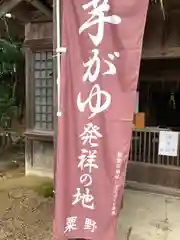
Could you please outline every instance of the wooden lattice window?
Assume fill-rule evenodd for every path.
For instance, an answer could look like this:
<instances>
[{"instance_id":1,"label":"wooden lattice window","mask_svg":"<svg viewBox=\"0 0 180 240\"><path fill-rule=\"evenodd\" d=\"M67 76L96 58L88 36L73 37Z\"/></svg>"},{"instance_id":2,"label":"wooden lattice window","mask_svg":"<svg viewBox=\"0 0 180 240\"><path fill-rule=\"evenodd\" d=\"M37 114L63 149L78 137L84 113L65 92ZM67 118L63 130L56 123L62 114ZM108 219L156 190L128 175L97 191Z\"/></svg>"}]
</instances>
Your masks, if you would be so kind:
<instances>
[{"instance_id":1,"label":"wooden lattice window","mask_svg":"<svg viewBox=\"0 0 180 240\"><path fill-rule=\"evenodd\" d=\"M35 129L44 130L52 130L53 128L53 66L52 51L47 51L45 52L38 52L34 53L34 87L35 85L34 94L34 106L35 112L34 117Z\"/></svg>"}]
</instances>

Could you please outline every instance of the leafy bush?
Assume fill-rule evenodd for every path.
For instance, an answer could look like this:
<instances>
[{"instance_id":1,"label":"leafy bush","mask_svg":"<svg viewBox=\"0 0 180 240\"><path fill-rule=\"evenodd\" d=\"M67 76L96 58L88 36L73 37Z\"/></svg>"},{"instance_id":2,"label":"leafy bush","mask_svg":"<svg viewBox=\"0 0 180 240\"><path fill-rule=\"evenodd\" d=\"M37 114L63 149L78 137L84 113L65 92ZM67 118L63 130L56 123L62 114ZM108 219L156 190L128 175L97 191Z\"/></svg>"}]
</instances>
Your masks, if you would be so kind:
<instances>
[{"instance_id":1,"label":"leafy bush","mask_svg":"<svg viewBox=\"0 0 180 240\"><path fill-rule=\"evenodd\" d=\"M37 188L37 192L39 195L44 197L45 198L53 198L54 196L54 189L53 182L49 181L42 184L42 185Z\"/></svg>"},{"instance_id":2,"label":"leafy bush","mask_svg":"<svg viewBox=\"0 0 180 240\"><path fill-rule=\"evenodd\" d=\"M21 63L22 60L23 62L24 55L22 50L19 46L4 39L0 39L0 127L4 129L10 128L11 126L11 119L12 119L15 112L17 110L15 94L14 93L16 90L16 72L17 64Z\"/></svg>"},{"instance_id":3,"label":"leafy bush","mask_svg":"<svg viewBox=\"0 0 180 240\"><path fill-rule=\"evenodd\" d=\"M4 86L3 84L0 84L0 127L4 129L10 128L11 126L11 119L12 119L16 109L17 109L16 105L15 104L15 99L11 98L10 95L10 90L8 86Z\"/></svg>"}]
</instances>

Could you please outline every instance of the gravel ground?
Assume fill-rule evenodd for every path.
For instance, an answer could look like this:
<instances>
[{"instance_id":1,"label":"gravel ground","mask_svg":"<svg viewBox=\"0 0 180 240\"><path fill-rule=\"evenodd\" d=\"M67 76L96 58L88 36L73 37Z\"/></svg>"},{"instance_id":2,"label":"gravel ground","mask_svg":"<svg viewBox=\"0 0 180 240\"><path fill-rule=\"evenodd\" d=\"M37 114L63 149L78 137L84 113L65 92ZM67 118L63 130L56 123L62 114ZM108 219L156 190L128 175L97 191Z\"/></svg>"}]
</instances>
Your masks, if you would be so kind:
<instances>
[{"instance_id":1,"label":"gravel ground","mask_svg":"<svg viewBox=\"0 0 180 240\"><path fill-rule=\"evenodd\" d=\"M51 239L52 229L53 204L53 199L46 199L41 197L34 191L21 188L14 189L0 192L0 240L6 240L4 239L11 240L41 240L39 239L49 240Z\"/></svg>"},{"instance_id":2,"label":"gravel ground","mask_svg":"<svg viewBox=\"0 0 180 240\"><path fill-rule=\"evenodd\" d=\"M39 239L47 240L51 240L52 232L53 203L53 199L49 199L41 197L34 189L38 186L42 184L41 181L43 180L33 177L24 177L24 149L19 147L15 147L9 150L0 155L0 240L41 240Z\"/></svg>"}]
</instances>

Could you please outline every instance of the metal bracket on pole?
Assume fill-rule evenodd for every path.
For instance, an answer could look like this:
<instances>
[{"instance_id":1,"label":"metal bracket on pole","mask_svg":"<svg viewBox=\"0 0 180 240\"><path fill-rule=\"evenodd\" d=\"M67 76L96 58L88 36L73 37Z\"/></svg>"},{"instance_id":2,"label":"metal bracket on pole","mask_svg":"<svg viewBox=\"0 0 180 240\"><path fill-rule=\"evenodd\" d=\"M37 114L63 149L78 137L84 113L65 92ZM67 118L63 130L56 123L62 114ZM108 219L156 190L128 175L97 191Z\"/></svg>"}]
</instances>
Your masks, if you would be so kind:
<instances>
[{"instance_id":1,"label":"metal bracket on pole","mask_svg":"<svg viewBox=\"0 0 180 240\"><path fill-rule=\"evenodd\" d=\"M61 48L57 48L56 51L57 54L52 56L54 57L53 58L57 57L59 54L61 56L67 52L67 48L63 47L59 47Z\"/></svg>"},{"instance_id":2,"label":"metal bracket on pole","mask_svg":"<svg viewBox=\"0 0 180 240\"><path fill-rule=\"evenodd\" d=\"M62 116L62 112L57 112L57 117L61 117Z\"/></svg>"},{"instance_id":3,"label":"metal bracket on pole","mask_svg":"<svg viewBox=\"0 0 180 240\"><path fill-rule=\"evenodd\" d=\"M56 53L61 53L59 54L66 53L67 52L67 48L63 47L58 48L56 49Z\"/></svg>"}]
</instances>

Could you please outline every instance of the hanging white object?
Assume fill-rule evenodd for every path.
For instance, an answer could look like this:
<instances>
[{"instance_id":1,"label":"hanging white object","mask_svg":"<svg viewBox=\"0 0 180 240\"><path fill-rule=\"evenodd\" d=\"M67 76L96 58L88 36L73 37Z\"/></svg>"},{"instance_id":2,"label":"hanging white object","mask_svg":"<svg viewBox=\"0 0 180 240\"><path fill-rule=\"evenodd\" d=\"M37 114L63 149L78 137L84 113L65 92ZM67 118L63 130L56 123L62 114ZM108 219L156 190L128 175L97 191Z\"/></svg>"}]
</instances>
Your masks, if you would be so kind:
<instances>
[{"instance_id":1,"label":"hanging white object","mask_svg":"<svg viewBox=\"0 0 180 240\"><path fill-rule=\"evenodd\" d=\"M166 131L160 131L159 140L159 146L158 153L159 155L168 156L176 157L178 154L178 146L179 138L179 134L178 132Z\"/></svg>"},{"instance_id":2,"label":"hanging white object","mask_svg":"<svg viewBox=\"0 0 180 240\"><path fill-rule=\"evenodd\" d=\"M10 18L12 18L12 14L11 13L7 13L6 12L5 17Z\"/></svg>"}]
</instances>

